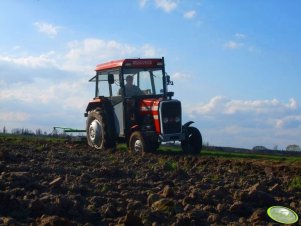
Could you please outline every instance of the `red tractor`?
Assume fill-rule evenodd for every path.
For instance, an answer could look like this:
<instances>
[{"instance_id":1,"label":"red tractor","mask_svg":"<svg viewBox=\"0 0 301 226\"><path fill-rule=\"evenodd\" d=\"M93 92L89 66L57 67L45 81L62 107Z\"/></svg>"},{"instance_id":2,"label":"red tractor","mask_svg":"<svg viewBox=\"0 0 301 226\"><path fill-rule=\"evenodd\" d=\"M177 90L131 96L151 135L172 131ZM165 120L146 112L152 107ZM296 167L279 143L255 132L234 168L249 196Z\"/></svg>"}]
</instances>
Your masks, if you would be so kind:
<instances>
[{"instance_id":1,"label":"red tractor","mask_svg":"<svg viewBox=\"0 0 301 226\"><path fill-rule=\"evenodd\" d=\"M190 126L193 122L191 121L182 125L182 117L181 102L172 98L174 93L167 90L167 86L172 84L170 77L166 74L165 69L164 58L158 58L154 59L126 59L113 61L97 65L95 70L97 74L88 81L95 82L95 97L89 103L86 109L85 117L87 117L86 128L88 144L94 148L103 150L108 149L114 149L117 141L125 141L130 151L135 152L139 152L156 151L162 142L180 141L183 151L190 154L199 154L202 147L202 138L201 134L197 128Z\"/></svg>"}]
</instances>

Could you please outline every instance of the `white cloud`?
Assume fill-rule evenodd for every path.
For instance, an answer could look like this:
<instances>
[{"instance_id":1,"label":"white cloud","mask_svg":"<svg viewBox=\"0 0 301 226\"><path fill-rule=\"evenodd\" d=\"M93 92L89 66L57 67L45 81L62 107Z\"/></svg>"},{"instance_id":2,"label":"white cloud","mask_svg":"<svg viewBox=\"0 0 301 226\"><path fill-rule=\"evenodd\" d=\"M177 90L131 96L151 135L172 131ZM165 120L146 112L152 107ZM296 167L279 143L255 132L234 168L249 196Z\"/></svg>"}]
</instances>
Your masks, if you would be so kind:
<instances>
[{"instance_id":1,"label":"white cloud","mask_svg":"<svg viewBox=\"0 0 301 226\"><path fill-rule=\"evenodd\" d=\"M70 107L74 109L78 109L78 107L82 107L84 100L88 97L85 93L88 83L85 77L81 78L74 76L72 80L64 78L63 77L59 83L54 82L51 78L36 79L31 83L16 83L2 88L0 92L0 102L3 102L12 100L19 101L25 104L39 105L40 104L55 104L61 108Z\"/></svg>"},{"instance_id":2,"label":"white cloud","mask_svg":"<svg viewBox=\"0 0 301 226\"><path fill-rule=\"evenodd\" d=\"M222 109L224 109L227 101L230 101L225 97L221 96L217 96L215 97L214 97L208 102L209 103L196 105L187 109L189 114L192 115L197 114L212 114L218 112Z\"/></svg>"},{"instance_id":3,"label":"white cloud","mask_svg":"<svg viewBox=\"0 0 301 226\"><path fill-rule=\"evenodd\" d=\"M88 39L81 41L73 41L68 44L69 50L65 55L63 61L62 68L66 70L84 72L82 71L92 70L96 64L109 60L122 58L133 57L152 57L157 56L159 52L156 48L149 44L145 44L141 46L135 46L124 43L121 43L114 40Z\"/></svg>"},{"instance_id":4,"label":"white cloud","mask_svg":"<svg viewBox=\"0 0 301 226\"><path fill-rule=\"evenodd\" d=\"M196 15L196 11L194 10L190 10L192 11L188 11L184 13L184 18L189 19L191 19L195 17Z\"/></svg>"},{"instance_id":5,"label":"white cloud","mask_svg":"<svg viewBox=\"0 0 301 226\"><path fill-rule=\"evenodd\" d=\"M107 40L88 38L81 41L72 41L67 44L68 50L64 53L57 53L53 51L35 56L30 55L24 56L20 56L0 55L0 62L23 67L35 69L42 68L54 68L65 71L69 71L82 73L84 72L88 73L93 70L95 65L101 62L114 59L133 57L154 57L160 55L160 51L151 45L150 44L146 44L139 46L130 45L125 43L118 42L114 40Z\"/></svg>"},{"instance_id":6,"label":"white cloud","mask_svg":"<svg viewBox=\"0 0 301 226\"><path fill-rule=\"evenodd\" d=\"M149 0L139 0L139 6L142 8L144 8L148 1Z\"/></svg>"},{"instance_id":7,"label":"white cloud","mask_svg":"<svg viewBox=\"0 0 301 226\"><path fill-rule=\"evenodd\" d=\"M240 39L245 39L247 36L244 34L240 33L236 33L235 36L235 38Z\"/></svg>"},{"instance_id":8,"label":"white cloud","mask_svg":"<svg viewBox=\"0 0 301 226\"><path fill-rule=\"evenodd\" d=\"M301 128L301 110L296 100L293 98L286 102L282 102L276 99L260 100L233 100L229 98L221 96L215 96L206 103L186 105L182 107L184 112L190 118L196 122L196 126L199 127L204 136L204 140L216 145L242 147L251 148L257 145L262 145L271 148L278 144L280 148L285 148L287 145L295 143L300 144Z\"/></svg>"},{"instance_id":9,"label":"white cloud","mask_svg":"<svg viewBox=\"0 0 301 226\"><path fill-rule=\"evenodd\" d=\"M233 100L229 101L226 105L226 108L224 109L224 113L229 114L235 114L239 112L243 112L262 113L268 113L275 110L279 110L278 106L279 107L285 108L285 105L282 105L278 100L274 99L270 100L257 100L251 101Z\"/></svg>"},{"instance_id":10,"label":"white cloud","mask_svg":"<svg viewBox=\"0 0 301 226\"><path fill-rule=\"evenodd\" d=\"M194 115L192 114L209 115L216 114L233 115L242 114L240 113L257 115L260 114L281 114L285 112L297 110L298 104L295 99L290 99L288 103L281 103L278 99L264 100L232 100L228 98L221 96L216 96L211 99L208 103L195 105L189 108L188 113Z\"/></svg>"},{"instance_id":11,"label":"white cloud","mask_svg":"<svg viewBox=\"0 0 301 226\"><path fill-rule=\"evenodd\" d=\"M5 122L13 121L16 122L21 122L25 121L29 118L29 114L24 112L0 112L0 121Z\"/></svg>"},{"instance_id":12,"label":"white cloud","mask_svg":"<svg viewBox=\"0 0 301 226\"><path fill-rule=\"evenodd\" d=\"M54 80L51 78L39 79L35 79L30 83L20 83L10 84L4 87L1 87L0 96L0 103L2 110L5 114L0 115L0 122L8 128L6 129L19 128L28 128L33 130L40 128L49 132L54 125L59 125L83 128L85 119L83 113L89 101L93 96L93 91L91 91L91 84L87 82L88 78L87 76L74 74L73 78L62 76L60 80ZM21 113L15 114L15 112L23 112Z\"/></svg>"},{"instance_id":13,"label":"white cloud","mask_svg":"<svg viewBox=\"0 0 301 226\"><path fill-rule=\"evenodd\" d=\"M240 33L235 33L233 39L228 41L223 44L223 47L227 49L233 49L231 50L238 49L242 49L247 51L250 53L259 54L261 53L260 49L253 45L249 43L251 41L247 40L248 36L246 34Z\"/></svg>"},{"instance_id":14,"label":"white cloud","mask_svg":"<svg viewBox=\"0 0 301 226\"><path fill-rule=\"evenodd\" d=\"M158 55L158 50L154 48L154 47L148 44L146 44L141 47L142 53L141 53L142 55L140 56L145 57L157 57Z\"/></svg>"},{"instance_id":15,"label":"white cloud","mask_svg":"<svg viewBox=\"0 0 301 226\"><path fill-rule=\"evenodd\" d=\"M121 43L113 40L91 39L92 38L81 41L73 41L68 44L69 50L65 55L61 66L64 70L73 71L79 71L83 72L94 69L94 66L99 63L109 60L122 58L135 57L153 57L158 55L158 50L149 44L145 44L141 46L135 46L124 43Z\"/></svg>"},{"instance_id":16,"label":"white cloud","mask_svg":"<svg viewBox=\"0 0 301 226\"><path fill-rule=\"evenodd\" d=\"M289 102L287 106L289 108L293 109L297 109L299 105L298 104L296 100L292 98L289 100Z\"/></svg>"},{"instance_id":17,"label":"white cloud","mask_svg":"<svg viewBox=\"0 0 301 226\"><path fill-rule=\"evenodd\" d=\"M0 61L9 63L14 64L18 66L22 66L32 68L51 67L53 67L56 63L55 57L54 59L55 53L53 52L47 52L49 53L42 54L38 56L23 56L19 57L13 56L8 56L0 55Z\"/></svg>"},{"instance_id":18,"label":"white cloud","mask_svg":"<svg viewBox=\"0 0 301 226\"><path fill-rule=\"evenodd\" d=\"M229 41L225 43L224 46L225 48L230 49L238 49L242 47L243 45L243 43L241 43L234 41Z\"/></svg>"},{"instance_id":19,"label":"white cloud","mask_svg":"<svg viewBox=\"0 0 301 226\"><path fill-rule=\"evenodd\" d=\"M177 1L171 0L155 0L155 3L157 7L162 9L166 12L170 12L174 10L177 6Z\"/></svg>"},{"instance_id":20,"label":"white cloud","mask_svg":"<svg viewBox=\"0 0 301 226\"><path fill-rule=\"evenodd\" d=\"M142 57L152 57L157 56L158 50L149 44L145 44L141 46L134 46L124 43L122 43L112 40L90 39L86 39L82 41L75 41L68 43L68 51L64 53L59 53L51 52L37 56L4 56L0 55L0 59L1 67L5 69L5 73L0 73L0 83L1 87L0 92L0 101L17 100L29 104L37 104L60 103L60 106L77 105L82 107L82 103L87 101L81 102L78 93L85 97L90 96L92 93L81 93L87 90L85 88L88 84L86 74L90 75L94 73L94 69L97 64L110 60L137 56Z\"/></svg>"},{"instance_id":21,"label":"white cloud","mask_svg":"<svg viewBox=\"0 0 301 226\"><path fill-rule=\"evenodd\" d=\"M177 72L175 73L171 76L172 81L173 80L178 81L186 81L190 79L191 77L190 75L182 73L183 72Z\"/></svg>"},{"instance_id":22,"label":"white cloud","mask_svg":"<svg viewBox=\"0 0 301 226\"><path fill-rule=\"evenodd\" d=\"M34 24L36 28L37 28L39 32L43 33L52 38L56 37L58 34L60 28L61 30L61 27L60 26L56 26L48 23L42 22L35 22Z\"/></svg>"},{"instance_id":23,"label":"white cloud","mask_svg":"<svg viewBox=\"0 0 301 226\"><path fill-rule=\"evenodd\" d=\"M300 128L301 130L301 115L289 115L291 116L286 116L280 119L276 120L275 125L275 127L279 129L288 128Z\"/></svg>"}]
</instances>

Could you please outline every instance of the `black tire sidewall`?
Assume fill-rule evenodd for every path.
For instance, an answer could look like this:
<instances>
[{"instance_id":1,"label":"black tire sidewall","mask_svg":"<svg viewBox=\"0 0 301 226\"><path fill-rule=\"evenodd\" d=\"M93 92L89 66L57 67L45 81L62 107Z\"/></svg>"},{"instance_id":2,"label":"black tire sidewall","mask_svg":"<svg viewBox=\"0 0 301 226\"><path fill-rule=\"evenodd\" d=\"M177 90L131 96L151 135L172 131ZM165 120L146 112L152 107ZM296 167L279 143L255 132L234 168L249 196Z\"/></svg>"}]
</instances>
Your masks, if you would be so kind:
<instances>
[{"instance_id":1,"label":"black tire sidewall","mask_svg":"<svg viewBox=\"0 0 301 226\"><path fill-rule=\"evenodd\" d=\"M104 147L104 142L105 144L104 138L105 133L103 119L100 113L100 112L93 110L95 111L91 111L88 115L87 121L86 125L87 137L88 144L92 147L94 147L98 149L103 149ZM99 144L99 148L95 147L95 144L90 140L89 129L91 124L95 119L98 120L101 126L102 133L101 131L102 137L101 136L102 141L100 146Z\"/></svg>"},{"instance_id":2,"label":"black tire sidewall","mask_svg":"<svg viewBox=\"0 0 301 226\"><path fill-rule=\"evenodd\" d=\"M146 145L145 140L142 135L140 131L134 131L131 135L129 141L129 148L130 152L135 153L139 153L135 151L135 142L138 140L140 140L142 144L142 151L141 151L142 153L145 152Z\"/></svg>"},{"instance_id":3,"label":"black tire sidewall","mask_svg":"<svg viewBox=\"0 0 301 226\"><path fill-rule=\"evenodd\" d=\"M181 145L184 152L190 154L198 154L201 152L202 146L202 138L201 134L197 128L193 127L188 127L187 130L187 140L181 142Z\"/></svg>"}]
</instances>

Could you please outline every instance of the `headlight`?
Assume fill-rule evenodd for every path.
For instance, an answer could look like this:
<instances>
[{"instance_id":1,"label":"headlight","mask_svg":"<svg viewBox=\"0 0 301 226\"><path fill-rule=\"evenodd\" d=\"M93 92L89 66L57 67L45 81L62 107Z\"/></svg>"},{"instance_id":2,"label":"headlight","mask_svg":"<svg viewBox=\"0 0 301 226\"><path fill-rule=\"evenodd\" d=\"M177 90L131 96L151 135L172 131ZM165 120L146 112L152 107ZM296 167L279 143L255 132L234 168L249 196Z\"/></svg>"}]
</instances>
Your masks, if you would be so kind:
<instances>
[{"instance_id":1,"label":"headlight","mask_svg":"<svg viewBox=\"0 0 301 226\"><path fill-rule=\"evenodd\" d=\"M163 119L163 123L165 123L165 124L169 122L167 121L169 121L167 117L166 117L164 118Z\"/></svg>"},{"instance_id":2,"label":"headlight","mask_svg":"<svg viewBox=\"0 0 301 226\"><path fill-rule=\"evenodd\" d=\"M180 117L178 116L176 117L175 118L175 122L178 123L180 122Z\"/></svg>"}]
</instances>

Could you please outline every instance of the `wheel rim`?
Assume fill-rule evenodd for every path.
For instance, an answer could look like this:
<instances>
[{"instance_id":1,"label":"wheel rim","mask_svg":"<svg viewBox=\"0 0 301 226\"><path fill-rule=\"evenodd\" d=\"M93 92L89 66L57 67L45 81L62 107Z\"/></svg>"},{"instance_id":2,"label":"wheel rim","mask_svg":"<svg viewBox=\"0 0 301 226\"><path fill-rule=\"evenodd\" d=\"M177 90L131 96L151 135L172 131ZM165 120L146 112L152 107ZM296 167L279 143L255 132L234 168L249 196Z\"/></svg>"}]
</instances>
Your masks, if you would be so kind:
<instances>
[{"instance_id":1,"label":"wheel rim","mask_svg":"<svg viewBox=\"0 0 301 226\"><path fill-rule=\"evenodd\" d=\"M134 151L137 152L142 152L143 146L141 140L138 139L134 141Z\"/></svg>"},{"instance_id":2,"label":"wheel rim","mask_svg":"<svg viewBox=\"0 0 301 226\"><path fill-rule=\"evenodd\" d=\"M91 141L95 146L97 148L101 148L102 140L102 130L100 122L96 119L92 121L89 127L89 137Z\"/></svg>"}]
</instances>

